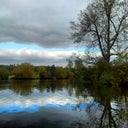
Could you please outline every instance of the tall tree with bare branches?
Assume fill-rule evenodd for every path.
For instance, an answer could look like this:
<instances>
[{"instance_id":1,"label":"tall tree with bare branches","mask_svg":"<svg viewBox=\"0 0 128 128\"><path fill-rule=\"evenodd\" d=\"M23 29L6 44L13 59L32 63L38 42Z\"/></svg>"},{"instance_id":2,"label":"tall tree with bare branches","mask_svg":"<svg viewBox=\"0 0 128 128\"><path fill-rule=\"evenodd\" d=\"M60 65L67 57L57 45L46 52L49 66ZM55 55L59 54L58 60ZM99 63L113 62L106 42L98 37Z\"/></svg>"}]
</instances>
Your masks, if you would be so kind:
<instances>
[{"instance_id":1,"label":"tall tree with bare branches","mask_svg":"<svg viewBox=\"0 0 128 128\"><path fill-rule=\"evenodd\" d=\"M72 36L74 40L75 43L85 43L88 48L91 49L91 48L95 49L99 49L104 60L109 65L112 54L113 55L118 55L119 52L126 51L128 47L128 4L128 0L93 0L93 2L89 4L86 10L81 11L78 20L78 22L71 22L71 27L73 31Z\"/></svg>"}]
</instances>

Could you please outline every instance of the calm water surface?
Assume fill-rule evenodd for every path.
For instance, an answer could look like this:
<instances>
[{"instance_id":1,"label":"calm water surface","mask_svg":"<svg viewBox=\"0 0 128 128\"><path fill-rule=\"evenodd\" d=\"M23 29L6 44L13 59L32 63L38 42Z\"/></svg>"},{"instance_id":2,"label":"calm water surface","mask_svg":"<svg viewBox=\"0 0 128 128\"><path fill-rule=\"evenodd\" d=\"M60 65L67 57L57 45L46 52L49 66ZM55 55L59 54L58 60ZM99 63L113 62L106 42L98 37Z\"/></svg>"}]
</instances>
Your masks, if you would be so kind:
<instances>
[{"instance_id":1,"label":"calm water surface","mask_svg":"<svg viewBox=\"0 0 128 128\"><path fill-rule=\"evenodd\" d=\"M86 88L86 86L81 84L74 84L68 81L64 81L60 80L61 81L0 81L0 128L128 128L128 91L116 87L110 88L104 87L96 87Z\"/></svg>"}]
</instances>

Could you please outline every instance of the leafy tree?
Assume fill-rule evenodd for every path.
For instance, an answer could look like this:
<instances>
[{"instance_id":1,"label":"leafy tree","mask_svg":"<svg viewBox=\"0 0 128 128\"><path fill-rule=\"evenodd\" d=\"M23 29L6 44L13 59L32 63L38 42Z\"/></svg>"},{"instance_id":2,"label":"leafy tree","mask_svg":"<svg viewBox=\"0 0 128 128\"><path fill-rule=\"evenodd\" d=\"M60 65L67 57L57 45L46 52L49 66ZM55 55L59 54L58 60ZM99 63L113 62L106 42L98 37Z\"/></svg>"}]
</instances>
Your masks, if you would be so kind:
<instances>
[{"instance_id":1,"label":"leafy tree","mask_svg":"<svg viewBox=\"0 0 128 128\"><path fill-rule=\"evenodd\" d=\"M46 67L47 74L46 78L51 78L52 77L51 68L49 65L47 66Z\"/></svg>"},{"instance_id":2,"label":"leafy tree","mask_svg":"<svg viewBox=\"0 0 128 128\"><path fill-rule=\"evenodd\" d=\"M9 73L9 71L5 68L0 68L0 79L8 79Z\"/></svg>"},{"instance_id":3,"label":"leafy tree","mask_svg":"<svg viewBox=\"0 0 128 128\"><path fill-rule=\"evenodd\" d=\"M119 65L116 65L113 67L114 75L117 80L116 80L121 87L128 87L128 61L127 63L123 63Z\"/></svg>"},{"instance_id":4,"label":"leafy tree","mask_svg":"<svg viewBox=\"0 0 128 128\"><path fill-rule=\"evenodd\" d=\"M54 77L56 76L56 69L55 65L52 65L50 68L51 76Z\"/></svg>"},{"instance_id":5,"label":"leafy tree","mask_svg":"<svg viewBox=\"0 0 128 128\"><path fill-rule=\"evenodd\" d=\"M56 67L56 78L58 78L65 79L67 75L66 72L66 70L62 67Z\"/></svg>"},{"instance_id":6,"label":"leafy tree","mask_svg":"<svg viewBox=\"0 0 128 128\"><path fill-rule=\"evenodd\" d=\"M30 80L25 80L27 81L23 80L22 82L20 81L13 81L13 83L11 87L9 88L12 90L16 93L22 95L20 96L25 96L30 95L33 91L34 85L36 85L36 81Z\"/></svg>"},{"instance_id":7,"label":"leafy tree","mask_svg":"<svg viewBox=\"0 0 128 128\"><path fill-rule=\"evenodd\" d=\"M67 74L66 72L67 76L65 77L72 80L74 76L74 72L68 69L66 69Z\"/></svg>"},{"instance_id":8,"label":"leafy tree","mask_svg":"<svg viewBox=\"0 0 128 128\"><path fill-rule=\"evenodd\" d=\"M23 79L36 78L36 75L34 71L34 66L28 63L23 63L20 65L18 65L13 68L13 73L16 77L16 79Z\"/></svg>"},{"instance_id":9,"label":"leafy tree","mask_svg":"<svg viewBox=\"0 0 128 128\"><path fill-rule=\"evenodd\" d=\"M73 68L73 64L72 57L71 59L67 59L68 63L66 67L70 70Z\"/></svg>"},{"instance_id":10,"label":"leafy tree","mask_svg":"<svg viewBox=\"0 0 128 128\"><path fill-rule=\"evenodd\" d=\"M74 75L74 70L73 66L74 66L73 62L72 57L69 59L67 59L68 64L67 65L65 69L67 72L67 78L69 79L73 79Z\"/></svg>"},{"instance_id":11,"label":"leafy tree","mask_svg":"<svg viewBox=\"0 0 128 128\"><path fill-rule=\"evenodd\" d=\"M84 67L82 59L78 57L76 57L74 65L74 68L75 72L74 70L75 74L75 78L82 79L84 74Z\"/></svg>"},{"instance_id":12,"label":"leafy tree","mask_svg":"<svg viewBox=\"0 0 128 128\"><path fill-rule=\"evenodd\" d=\"M81 58L77 57L75 61L75 68L78 72L84 67L83 62Z\"/></svg>"},{"instance_id":13,"label":"leafy tree","mask_svg":"<svg viewBox=\"0 0 128 128\"><path fill-rule=\"evenodd\" d=\"M37 67L37 72L39 76L40 79L43 78L47 77L47 72L45 67L44 66L41 66Z\"/></svg>"},{"instance_id":14,"label":"leafy tree","mask_svg":"<svg viewBox=\"0 0 128 128\"><path fill-rule=\"evenodd\" d=\"M110 57L113 55L118 55L119 50L120 52L127 49L128 47L128 46L126 43L126 42L128 39L128 4L127 0L95 0L95 1L88 5L87 9L83 11L81 11L78 19L78 23L72 22L71 23L71 27L73 30L72 37L73 35L74 42L79 43L83 42L84 43L87 45L90 51L93 50L90 48L97 49L95 50L99 49L103 58L107 65L108 64L110 63Z\"/></svg>"}]
</instances>

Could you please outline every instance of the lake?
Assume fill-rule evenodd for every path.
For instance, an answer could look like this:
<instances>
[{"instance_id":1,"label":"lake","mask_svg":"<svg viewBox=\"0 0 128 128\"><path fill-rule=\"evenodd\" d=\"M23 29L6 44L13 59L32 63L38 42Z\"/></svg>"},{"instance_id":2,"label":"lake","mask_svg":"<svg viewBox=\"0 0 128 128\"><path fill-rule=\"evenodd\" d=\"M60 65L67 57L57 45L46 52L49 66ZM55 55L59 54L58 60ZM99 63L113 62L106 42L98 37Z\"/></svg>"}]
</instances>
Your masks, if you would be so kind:
<instances>
[{"instance_id":1,"label":"lake","mask_svg":"<svg viewBox=\"0 0 128 128\"><path fill-rule=\"evenodd\" d=\"M0 128L128 128L128 89L122 89L116 86L111 88L99 86L91 87L86 86L86 84L74 83L70 81L64 80L57 80L55 81L51 80L37 81L39 80L24 81L18 80L20 81L0 81Z\"/></svg>"}]
</instances>

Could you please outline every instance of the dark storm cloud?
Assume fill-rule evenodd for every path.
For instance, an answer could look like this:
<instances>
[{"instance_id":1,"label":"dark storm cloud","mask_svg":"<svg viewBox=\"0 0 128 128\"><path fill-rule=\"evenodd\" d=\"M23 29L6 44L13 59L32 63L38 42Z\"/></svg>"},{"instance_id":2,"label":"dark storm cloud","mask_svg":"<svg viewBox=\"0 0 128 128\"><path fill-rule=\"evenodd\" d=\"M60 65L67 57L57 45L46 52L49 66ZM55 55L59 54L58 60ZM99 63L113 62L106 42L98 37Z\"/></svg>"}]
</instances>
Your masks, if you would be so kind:
<instances>
[{"instance_id":1,"label":"dark storm cloud","mask_svg":"<svg viewBox=\"0 0 128 128\"><path fill-rule=\"evenodd\" d=\"M34 0L1 0L0 3L0 42L8 42L13 41L19 43L29 43L27 44L35 43L41 46L50 48L53 47L66 47L72 45L70 38L69 40L70 34L70 27L69 22L77 17L77 15L82 8L86 7L86 3L87 4L85 0Z\"/></svg>"}]
</instances>

